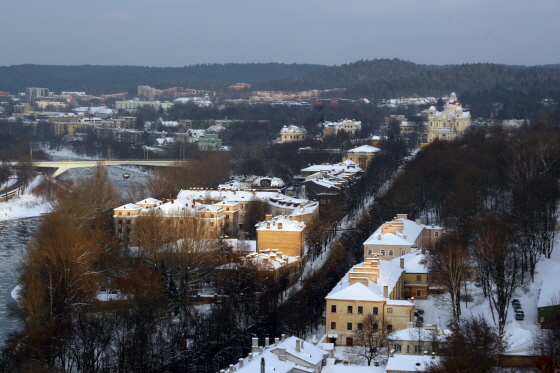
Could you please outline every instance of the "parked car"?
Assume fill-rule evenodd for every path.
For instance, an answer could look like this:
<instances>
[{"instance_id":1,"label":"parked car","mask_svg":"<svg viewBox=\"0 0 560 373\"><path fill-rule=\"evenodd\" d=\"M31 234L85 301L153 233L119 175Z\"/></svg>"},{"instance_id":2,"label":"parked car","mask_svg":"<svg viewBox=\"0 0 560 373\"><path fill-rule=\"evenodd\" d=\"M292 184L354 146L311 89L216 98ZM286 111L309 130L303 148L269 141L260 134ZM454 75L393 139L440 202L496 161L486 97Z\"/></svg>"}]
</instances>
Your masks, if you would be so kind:
<instances>
[{"instance_id":1,"label":"parked car","mask_svg":"<svg viewBox=\"0 0 560 373\"><path fill-rule=\"evenodd\" d=\"M516 304L520 305L520 303L519 299L512 299L512 306L516 305Z\"/></svg>"},{"instance_id":2,"label":"parked car","mask_svg":"<svg viewBox=\"0 0 560 373\"><path fill-rule=\"evenodd\" d=\"M543 329L548 329L550 328L550 324L546 322L542 322L540 325L540 328Z\"/></svg>"},{"instance_id":3,"label":"parked car","mask_svg":"<svg viewBox=\"0 0 560 373\"><path fill-rule=\"evenodd\" d=\"M421 327L423 326L423 322L422 321L418 321L418 319L415 324L415 327Z\"/></svg>"},{"instance_id":4,"label":"parked car","mask_svg":"<svg viewBox=\"0 0 560 373\"><path fill-rule=\"evenodd\" d=\"M516 314L515 319L518 320L524 320L524 312L522 311L517 311Z\"/></svg>"},{"instance_id":5,"label":"parked car","mask_svg":"<svg viewBox=\"0 0 560 373\"><path fill-rule=\"evenodd\" d=\"M416 320L418 322L422 322L423 324L423 316L418 316Z\"/></svg>"},{"instance_id":6,"label":"parked car","mask_svg":"<svg viewBox=\"0 0 560 373\"><path fill-rule=\"evenodd\" d=\"M520 310L522 309L520 308L522 308L520 304L516 304L514 305L513 306L513 307L515 311Z\"/></svg>"},{"instance_id":7,"label":"parked car","mask_svg":"<svg viewBox=\"0 0 560 373\"><path fill-rule=\"evenodd\" d=\"M424 310L422 309L417 309L418 313L422 315L423 313L424 315Z\"/></svg>"}]
</instances>

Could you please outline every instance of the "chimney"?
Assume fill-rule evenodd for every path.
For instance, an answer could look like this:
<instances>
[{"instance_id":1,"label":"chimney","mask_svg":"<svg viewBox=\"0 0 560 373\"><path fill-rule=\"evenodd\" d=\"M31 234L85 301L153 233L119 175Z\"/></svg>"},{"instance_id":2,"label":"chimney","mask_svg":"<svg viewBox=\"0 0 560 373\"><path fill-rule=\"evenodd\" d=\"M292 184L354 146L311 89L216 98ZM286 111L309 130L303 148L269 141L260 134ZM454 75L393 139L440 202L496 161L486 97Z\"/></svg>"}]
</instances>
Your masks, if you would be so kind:
<instances>
[{"instance_id":1,"label":"chimney","mask_svg":"<svg viewBox=\"0 0 560 373\"><path fill-rule=\"evenodd\" d=\"M400 260L400 268L402 269L406 268L404 266L404 258L401 257Z\"/></svg>"},{"instance_id":2,"label":"chimney","mask_svg":"<svg viewBox=\"0 0 560 373\"><path fill-rule=\"evenodd\" d=\"M278 345L279 343L279 338L275 338L275 343L273 344Z\"/></svg>"},{"instance_id":3,"label":"chimney","mask_svg":"<svg viewBox=\"0 0 560 373\"><path fill-rule=\"evenodd\" d=\"M243 368L243 364L244 360L245 359L241 358L239 360L239 368Z\"/></svg>"},{"instance_id":4,"label":"chimney","mask_svg":"<svg viewBox=\"0 0 560 373\"><path fill-rule=\"evenodd\" d=\"M284 348L279 348L278 351L278 357L280 361L286 361L286 349Z\"/></svg>"},{"instance_id":5,"label":"chimney","mask_svg":"<svg viewBox=\"0 0 560 373\"><path fill-rule=\"evenodd\" d=\"M378 240L381 240L382 236L380 233L378 236Z\"/></svg>"},{"instance_id":6,"label":"chimney","mask_svg":"<svg viewBox=\"0 0 560 373\"><path fill-rule=\"evenodd\" d=\"M417 225L421 225L421 220L420 219L416 219L415 221Z\"/></svg>"},{"instance_id":7,"label":"chimney","mask_svg":"<svg viewBox=\"0 0 560 373\"><path fill-rule=\"evenodd\" d=\"M261 346L258 347L259 355L262 355L263 353L264 348Z\"/></svg>"},{"instance_id":8,"label":"chimney","mask_svg":"<svg viewBox=\"0 0 560 373\"><path fill-rule=\"evenodd\" d=\"M301 348L304 349L304 340L301 340Z\"/></svg>"},{"instance_id":9,"label":"chimney","mask_svg":"<svg viewBox=\"0 0 560 373\"><path fill-rule=\"evenodd\" d=\"M383 286L383 294L384 298L388 298L388 286Z\"/></svg>"},{"instance_id":10,"label":"chimney","mask_svg":"<svg viewBox=\"0 0 560 373\"><path fill-rule=\"evenodd\" d=\"M266 339L265 337L265 348L269 347L271 338L267 337Z\"/></svg>"},{"instance_id":11,"label":"chimney","mask_svg":"<svg viewBox=\"0 0 560 373\"><path fill-rule=\"evenodd\" d=\"M300 350L300 341L298 338L296 341L296 348L295 346L296 352L298 352L299 354Z\"/></svg>"},{"instance_id":12,"label":"chimney","mask_svg":"<svg viewBox=\"0 0 560 373\"><path fill-rule=\"evenodd\" d=\"M248 354L248 362L251 362L253 359L253 354L252 352Z\"/></svg>"},{"instance_id":13,"label":"chimney","mask_svg":"<svg viewBox=\"0 0 560 373\"><path fill-rule=\"evenodd\" d=\"M278 229L282 229L283 225L282 222L278 222Z\"/></svg>"},{"instance_id":14,"label":"chimney","mask_svg":"<svg viewBox=\"0 0 560 373\"><path fill-rule=\"evenodd\" d=\"M272 215L270 214L266 214L265 217L265 221L270 221L272 219Z\"/></svg>"},{"instance_id":15,"label":"chimney","mask_svg":"<svg viewBox=\"0 0 560 373\"><path fill-rule=\"evenodd\" d=\"M235 365L231 364L229 366L229 373L235 372L234 371L234 366Z\"/></svg>"},{"instance_id":16,"label":"chimney","mask_svg":"<svg viewBox=\"0 0 560 373\"><path fill-rule=\"evenodd\" d=\"M285 340L286 335L285 334L281 334L281 342L284 342Z\"/></svg>"}]
</instances>

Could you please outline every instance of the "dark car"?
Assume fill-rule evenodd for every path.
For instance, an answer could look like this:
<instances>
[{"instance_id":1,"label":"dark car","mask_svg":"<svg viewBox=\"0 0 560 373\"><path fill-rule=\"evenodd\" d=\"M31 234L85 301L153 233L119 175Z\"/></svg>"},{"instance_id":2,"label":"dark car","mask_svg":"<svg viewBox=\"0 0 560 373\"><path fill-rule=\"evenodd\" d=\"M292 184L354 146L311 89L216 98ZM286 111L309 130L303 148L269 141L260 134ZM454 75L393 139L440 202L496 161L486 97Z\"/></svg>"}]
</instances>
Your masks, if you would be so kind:
<instances>
[{"instance_id":1,"label":"dark car","mask_svg":"<svg viewBox=\"0 0 560 373\"><path fill-rule=\"evenodd\" d=\"M423 316L418 316L416 320L418 322L424 323L423 322Z\"/></svg>"},{"instance_id":2,"label":"dark car","mask_svg":"<svg viewBox=\"0 0 560 373\"><path fill-rule=\"evenodd\" d=\"M422 315L423 313L424 315L424 310L422 309L417 309L418 313Z\"/></svg>"},{"instance_id":3,"label":"dark car","mask_svg":"<svg viewBox=\"0 0 560 373\"><path fill-rule=\"evenodd\" d=\"M520 303L519 299L514 299L513 298L512 303L513 306L517 304L518 305L520 305Z\"/></svg>"},{"instance_id":4,"label":"dark car","mask_svg":"<svg viewBox=\"0 0 560 373\"><path fill-rule=\"evenodd\" d=\"M423 322L421 321L416 321L415 326L416 327L421 327L423 326Z\"/></svg>"},{"instance_id":5,"label":"dark car","mask_svg":"<svg viewBox=\"0 0 560 373\"><path fill-rule=\"evenodd\" d=\"M522 308L520 304L517 304L513 305L514 310L517 311L522 309L520 308Z\"/></svg>"},{"instance_id":6,"label":"dark car","mask_svg":"<svg viewBox=\"0 0 560 373\"><path fill-rule=\"evenodd\" d=\"M517 311L516 314L515 319L518 320L524 320L524 312L522 311Z\"/></svg>"}]
</instances>

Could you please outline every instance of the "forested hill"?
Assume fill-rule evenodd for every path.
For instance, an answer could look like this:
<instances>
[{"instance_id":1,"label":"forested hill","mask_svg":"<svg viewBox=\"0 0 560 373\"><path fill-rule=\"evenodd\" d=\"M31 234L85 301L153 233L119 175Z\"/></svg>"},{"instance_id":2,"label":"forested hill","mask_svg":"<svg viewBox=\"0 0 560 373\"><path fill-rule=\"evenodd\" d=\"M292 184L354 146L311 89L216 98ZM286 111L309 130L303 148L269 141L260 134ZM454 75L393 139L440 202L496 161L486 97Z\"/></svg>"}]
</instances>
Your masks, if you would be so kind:
<instances>
[{"instance_id":1,"label":"forested hill","mask_svg":"<svg viewBox=\"0 0 560 373\"><path fill-rule=\"evenodd\" d=\"M406 96L415 94L423 96L439 96L452 91L475 94L485 91L496 93L539 93L546 94L560 91L560 65L551 65L530 67L522 66L513 66L485 63L441 66L429 65L422 65L396 59L379 59L377 60L365 60L339 66L328 67L311 71L304 77L296 79L284 79L258 83L252 88L259 89L282 90L305 90L313 88L323 89L334 88L347 88L349 97L365 97L377 99Z\"/></svg>"},{"instance_id":2,"label":"forested hill","mask_svg":"<svg viewBox=\"0 0 560 373\"><path fill-rule=\"evenodd\" d=\"M266 90L296 90L298 91L312 89L349 88L361 82L368 82L380 80L393 80L413 77L427 71L445 68L445 66L427 65L423 65L397 59L376 59L372 60L361 60L353 63L345 64L338 66L331 66L316 70L311 71L304 77L296 79L283 79L259 83L255 85L255 89Z\"/></svg>"},{"instance_id":3,"label":"forested hill","mask_svg":"<svg viewBox=\"0 0 560 373\"><path fill-rule=\"evenodd\" d=\"M390 80L386 79L363 81L349 87L353 95L365 97L384 98L406 96L414 94L421 96L438 96L452 91L475 95L484 92L488 92L497 97L523 94L528 95L536 94L544 97L551 94L556 96L560 90L560 67L522 67L483 63L457 65L435 70L424 70L413 76Z\"/></svg>"},{"instance_id":4,"label":"forested hill","mask_svg":"<svg viewBox=\"0 0 560 373\"><path fill-rule=\"evenodd\" d=\"M148 85L158 88L167 88L176 86L200 89L216 89L226 87L237 82L254 83L278 79L294 79L304 76L312 70L324 67L324 65L303 64L253 63L242 64L231 63L227 64L201 64L176 68L170 67L112 66L83 65L77 66L49 65L24 65L0 66L0 91L21 92L27 87L45 87L55 92L66 91L85 91L91 94L97 94L136 91L138 85Z\"/></svg>"}]
</instances>

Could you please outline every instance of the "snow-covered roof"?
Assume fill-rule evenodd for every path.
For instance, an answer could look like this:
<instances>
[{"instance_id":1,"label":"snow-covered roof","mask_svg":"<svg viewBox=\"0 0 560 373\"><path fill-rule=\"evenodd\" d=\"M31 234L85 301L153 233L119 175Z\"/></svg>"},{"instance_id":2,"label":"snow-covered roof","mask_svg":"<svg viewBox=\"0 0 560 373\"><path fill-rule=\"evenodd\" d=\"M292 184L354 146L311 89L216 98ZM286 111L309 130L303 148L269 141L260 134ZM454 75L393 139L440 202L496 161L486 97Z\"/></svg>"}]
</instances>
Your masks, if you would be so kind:
<instances>
[{"instance_id":1,"label":"snow-covered roof","mask_svg":"<svg viewBox=\"0 0 560 373\"><path fill-rule=\"evenodd\" d=\"M304 223L289 219L288 216L281 215L274 217L268 221L264 221L256 224L256 230L268 230L297 231L302 231L305 227Z\"/></svg>"},{"instance_id":2,"label":"snow-covered roof","mask_svg":"<svg viewBox=\"0 0 560 373\"><path fill-rule=\"evenodd\" d=\"M313 165L308 167L301 170L302 173L313 173L318 172L331 173L335 174L343 172L348 172L357 173L363 170L354 162L350 160L346 160L346 161L335 164L329 164Z\"/></svg>"},{"instance_id":3,"label":"snow-covered roof","mask_svg":"<svg viewBox=\"0 0 560 373\"><path fill-rule=\"evenodd\" d=\"M345 299L344 296L358 296L367 297L367 299L362 298L358 299L352 298L354 300L385 300L399 303L394 303L394 305L412 305L412 303L405 301L393 301L383 297L383 290L384 286L388 286L388 295L390 296L399 279L404 271L397 262L380 260L377 281L375 282L368 279L368 287L360 282L350 285L350 277L361 277L366 278L366 273L355 271L353 269L364 267L364 263L357 264L345 275L327 296L326 299ZM337 294L352 286L354 290L345 293ZM359 283L363 287L353 287Z\"/></svg>"},{"instance_id":4,"label":"snow-covered roof","mask_svg":"<svg viewBox=\"0 0 560 373\"><path fill-rule=\"evenodd\" d=\"M119 210L123 209L130 210L142 210L142 207L135 204L129 203L128 203L124 205L116 208L113 210Z\"/></svg>"},{"instance_id":5,"label":"snow-covered roof","mask_svg":"<svg viewBox=\"0 0 560 373\"><path fill-rule=\"evenodd\" d=\"M435 357L432 360L432 356L416 355L395 355L389 358L386 368L388 372L413 372L424 371L430 363L439 363L439 357Z\"/></svg>"},{"instance_id":6,"label":"snow-covered roof","mask_svg":"<svg viewBox=\"0 0 560 373\"><path fill-rule=\"evenodd\" d=\"M420 235L426 226L410 220L402 218L396 218L391 222L383 224L364 242L364 245L386 245L397 246L408 245L412 246ZM397 231L396 233L383 233L385 225L390 224L394 222L402 222L402 232Z\"/></svg>"},{"instance_id":7,"label":"snow-covered roof","mask_svg":"<svg viewBox=\"0 0 560 373\"><path fill-rule=\"evenodd\" d=\"M428 267L427 269L426 259L425 255L417 253L412 253L396 258L390 261L395 263L392 264L400 266L400 260L404 258L404 268L407 273L428 273Z\"/></svg>"},{"instance_id":8,"label":"snow-covered roof","mask_svg":"<svg viewBox=\"0 0 560 373\"><path fill-rule=\"evenodd\" d=\"M380 149L372 146L370 145L364 145L348 150L348 153L376 153L380 151Z\"/></svg>"},{"instance_id":9,"label":"snow-covered roof","mask_svg":"<svg viewBox=\"0 0 560 373\"><path fill-rule=\"evenodd\" d=\"M543 276L543 281L540 292L537 304L537 307L544 307L552 305L560 305L560 283L558 280L558 275L560 272L560 263L556 261L548 261L552 265L548 269Z\"/></svg>"},{"instance_id":10,"label":"snow-covered roof","mask_svg":"<svg viewBox=\"0 0 560 373\"><path fill-rule=\"evenodd\" d=\"M239 363L235 365L235 371L242 373L261 373L261 362L264 358L265 372L276 373L307 372L312 373L318 368L320 368L323 360L329 354L324 350L311 344L295 337L290 337L277 344L272 344L268 347L264 347L261 352L253 352L251 362L248 357L242 359L243 366L239 368ZM281 360L279 356L285 353L285 359ZM299 351L297 351L296 340L300 345Z\"/></svg>"}]
</instances>

